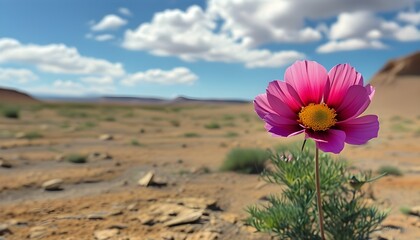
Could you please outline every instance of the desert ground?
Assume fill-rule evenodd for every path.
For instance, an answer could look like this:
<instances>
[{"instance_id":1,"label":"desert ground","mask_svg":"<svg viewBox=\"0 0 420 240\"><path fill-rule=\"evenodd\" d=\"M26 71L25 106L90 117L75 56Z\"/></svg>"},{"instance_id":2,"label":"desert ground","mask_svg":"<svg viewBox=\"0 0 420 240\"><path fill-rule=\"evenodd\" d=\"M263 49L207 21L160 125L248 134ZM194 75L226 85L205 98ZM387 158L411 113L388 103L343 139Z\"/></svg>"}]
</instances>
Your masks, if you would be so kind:
<instances>
[{"instance_id":1,"label":"desert ground","mask_svg":"<svg viewBox=\"0 0 420 240\"><path fill-rule=\"evenodd\" d=\"M263 123L254 112L252 104L186 104L164 105L121 105L41 103L21 107L19 119L0 117L0 154L3 167L0 167L0 239L177 239L273 239L269 234L257 232L243 221L247 216L246 207L262 201L269 193L282 193L279 186L263 183L261 176L219 171L228 151L237 147L256 147L264 149L303 140L303 135L289 139L273 138L263 129ZM406 113L402 106L393 112L386 105L385 96L381 103L374 104L367 112L379 114L381 126L379 137L362 146L347 146L341 157L346 158L355 168L375 171L384 166L391 166L401 170L402 176L387 176L371 184L371 198L382 209L392 211L374 239L420 239L420 217L412 214L401 213L400 208L418 209L420 202L420 112L416 109ZM61 179L58 183L46 186L45 181ZM80 155L85 161L77 162ZM153 180L147 179L153 172Z\"/></svg>"}]
</instances>

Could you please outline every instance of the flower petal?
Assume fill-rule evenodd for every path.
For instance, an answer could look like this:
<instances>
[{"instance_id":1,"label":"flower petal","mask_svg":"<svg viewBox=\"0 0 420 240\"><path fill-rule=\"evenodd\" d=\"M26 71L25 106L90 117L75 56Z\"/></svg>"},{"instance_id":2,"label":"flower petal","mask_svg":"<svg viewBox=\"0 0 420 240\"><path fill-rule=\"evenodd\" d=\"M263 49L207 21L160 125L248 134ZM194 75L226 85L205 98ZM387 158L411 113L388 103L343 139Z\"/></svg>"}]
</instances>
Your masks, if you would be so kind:
<instances>
[{"instance_id":1,"label":"flower petal","mask_svg":"<svg viewBox=\"0 0 420 240\"><path fill-rule=\"evenodd\" d=\"M331 152L337 154L341 152L343 150L344 146L344 142L346 138L346 133L343 131L334 129L330 129L326 131L317 131L307 130L305 131L306 135L307 138L311 138L315 140L316 144L317 147L321 150L325 152Z\"/></svg>"},{"instance_id":2,"label":"flower petal","mask_svg":"<svg viewBox=\"0 0 420 240\"><path fill-rule=\"evenodd\" d=\"M312 61L297 61L290 67L286 70L284 78L286 83L290 84L294 88L298 94L304 105L308 105L310 103L320 103L322 99L325 87L328 77L326 69L321 65L316 62Z\"/></svg>"},{"instance_id":3,"label":"flower petal","mask_svg":"<svg viewBox=\"0 0 420 240\"><path fill-rule=\"evenodd\" d=\"M349 88L354 85L359 85L363 86L363 79L362 75L355 70L351 65L347 64L339 64L332 68L328 74L328 81L326 85L325 92L324 101L327 105L335 108L339 105Z\"/></svg>"},{"instance_id":4,"label":"flower petal","mask_svg":"<svg viewBox=\"0 0 420 240\"><path fill-rule=\"evenodd\" d=\"M373 97L375 93L375 88L369 84L368 83L365 87L367 90L369 97L369 98L372 102Z\"/></svg>"},{"instance_id":5,"label":"flower petal","mask_svg":"<svg viewBox=\"0 0 420 240\"><path fill-rule=\"evenodd\" d=\"M267 99L273 111L279 115L283 117L287 117L287 118L295 120L297 117L297 113L295 113L290 109L288 105L275 96L269 93L267 93Z\"/></svg>"},{"instance_id":6,"label":"flower petal","mask_svg":"<svg viewBox=\"0 0 420 240\"><path fill-rule=\"evenodd\" d=\"M257 96L254 101L254 108L256 112L261 119L264 119L265 115L269 113L274 113L268 101L267 96L266 94L261 94Z\"/></svg>"},{"instance_id":7,"label":"flower petal","mask_svg":"<svg viewBox=\"0 0 420 240\"><path fill-rule=\"evenodd\" d=\"M289 125L285 124L280 126L272 126L271 124L267 123L265 125L266 130L271 133L272 133L273 136L288 137L297 135L304 132L304 129L302 128L298 125Z\"/></svg>"},{"instance_id":8,"label":"flower petal","mask_svg":"<svg viewBox=\"0 0 420 240\"><path fill-rule=\"evenodd\" d=\"M275 96L281 100L282 102L286 103L291 110L296 113L300 111L303 105L303 104L299 96L294 88L289 84L285 82L276 80L271 82L270 83L267 89L267 93L271 94Z\"/></svg>"},{"instance_id":9,"label":"flower petal","mask_svg":"<svg viewBox=\"0 0 420 240\"><path fill-rule=\"evenodd\" d=\"M336 109L337 115L337 120L342 121L346 120L350 118L356 117L366 110L370 103L369 93L365 87L359 85L355 85L350 87L341 102Z\"/></svg>"},{"instance_id":10,"label":"flower petal","mask_svg":"<svg viewBox=\"0 0 420 240\"><path fill-rule=\"evenodd\" d=\"M346 137L345 142L350 144L359 145L364 144L369 141L369 140L378 136L379 127L379 123L377 115L367 115L362 117L353 119L339 123L337 123L337 127L342 130L346 133Z\"/></svg>"}]
</instances>

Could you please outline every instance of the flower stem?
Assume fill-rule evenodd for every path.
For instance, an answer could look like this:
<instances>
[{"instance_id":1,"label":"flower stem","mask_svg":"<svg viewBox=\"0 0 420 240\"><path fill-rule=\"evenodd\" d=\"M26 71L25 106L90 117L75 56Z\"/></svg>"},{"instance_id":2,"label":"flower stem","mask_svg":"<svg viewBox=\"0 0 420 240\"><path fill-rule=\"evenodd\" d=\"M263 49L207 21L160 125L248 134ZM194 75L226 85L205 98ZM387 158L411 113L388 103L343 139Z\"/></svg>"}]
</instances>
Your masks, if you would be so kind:
<instances>
[{"instance_id":1,"label":"flower stem","mask_svg":"<svg viewBox=\"0 0 420 240\"><path fill-rule=\"evenodd\" d=\"M323 214L321 198L320 180L319 163L319 150L316 146L315 163L315 172L316 184L317 200L318 218L319 222L319 226L322 240L325 240L324 228L323 221Z\"/></svg>"}]
</instances>

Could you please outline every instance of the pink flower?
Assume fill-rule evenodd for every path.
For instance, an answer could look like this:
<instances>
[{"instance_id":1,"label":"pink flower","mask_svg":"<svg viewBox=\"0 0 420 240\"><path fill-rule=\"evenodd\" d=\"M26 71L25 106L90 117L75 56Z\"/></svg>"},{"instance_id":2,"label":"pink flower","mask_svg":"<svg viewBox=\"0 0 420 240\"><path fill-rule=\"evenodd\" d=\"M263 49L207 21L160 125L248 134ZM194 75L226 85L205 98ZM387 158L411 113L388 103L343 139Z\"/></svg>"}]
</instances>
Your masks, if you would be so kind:
<instances>
[{"instance_id":1,"label":"pink flower","mask_svg":"<svg viewBox=\"0 0 420 240\"><path fill-rule=\"evenodd\" d=\"M363 76L348 64L341 64L334 66L328 74L323 66L313 61L298 61L287 69L283 81L274 81L270 82L265 94L258 95L254 101L254 106L259 117L265 121L265 128L275 136L287 137L305 133L305 138L311 138L315 141L318 148L325 152L340 153L344 147L344 143L359 145L364 144L371 139L377 137L379 128L378 116L374 115L358 116L364 112L370 103L374 94L374 89L371 85L363 86Z\"/></svg>"}]
</instances>

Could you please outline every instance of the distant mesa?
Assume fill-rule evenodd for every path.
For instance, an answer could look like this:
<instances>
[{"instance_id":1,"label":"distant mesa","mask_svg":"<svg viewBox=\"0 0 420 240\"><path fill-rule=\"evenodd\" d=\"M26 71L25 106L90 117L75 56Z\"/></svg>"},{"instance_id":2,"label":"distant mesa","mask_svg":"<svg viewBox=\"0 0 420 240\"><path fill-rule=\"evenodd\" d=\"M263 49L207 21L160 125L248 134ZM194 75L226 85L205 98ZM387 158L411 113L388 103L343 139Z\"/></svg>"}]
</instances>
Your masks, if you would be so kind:
<instances>
[{"instance_id":1,"label":"distant mesa","mask_svg":"<svg viewBox=\"0 0 420 240\"><path fill-rule=\"evenodd\" d=\"M396 80L400 77L416 77L414 76L420 77L420 50L410 55L400 58L391 60L386 63L372 79L371 83L375 86L390 85L394 84Z\"/></svg>"},{"instance_id":2,"label":"distant mesa","mask_svg":"<svg viewBox=\"0 0 420 240\"><path fill-rule=\"evenodd\" d=\"M19 104L38 103L40 101L27 94L16 90L3 88L0 88L0 103L15 104L13 103Z\"/></svg>"}]
</instances>

